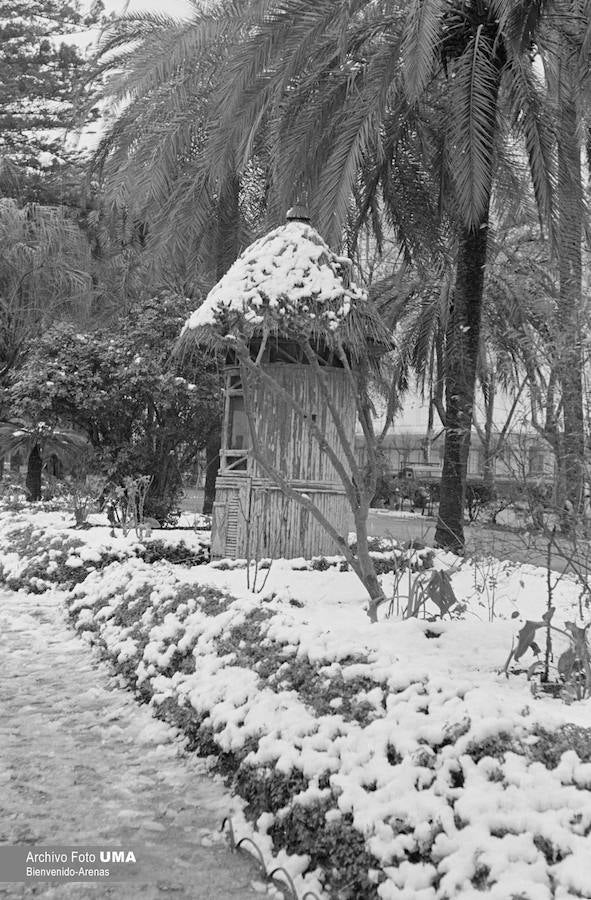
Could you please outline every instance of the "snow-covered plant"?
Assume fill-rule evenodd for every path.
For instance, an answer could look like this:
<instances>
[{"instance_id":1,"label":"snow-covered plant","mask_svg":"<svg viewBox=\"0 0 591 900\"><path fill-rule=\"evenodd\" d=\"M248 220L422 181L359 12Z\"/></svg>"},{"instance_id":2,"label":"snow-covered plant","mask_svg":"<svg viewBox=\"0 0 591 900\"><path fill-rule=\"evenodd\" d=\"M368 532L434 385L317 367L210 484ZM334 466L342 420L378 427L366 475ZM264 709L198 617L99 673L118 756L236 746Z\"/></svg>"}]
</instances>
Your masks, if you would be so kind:
<instances>
[{"instance_id":1,"label":"snow-covered plant","mask_svg":"<svg viewBox=\"0 0 591 900\"><path fill-rule=\"evenodd\" d=\"M72 510L74 514L76 525L81 526L86 523L89 513L98 500L104 488L104 479L99 476L89 476L82 480L74 476L65 479L72 505Z\"/></svg>"},{"instance_id":2,"label":"snow-covered plant","mask_svg":"<svg viewBox=\"0 0 591 900\"><path fill-rule=\"evenodd\" d=\"M269 557L262 557L263 539L263 532L267 515L268 492L264 490L258 490L251 500L247 511L239 498L239 504L241 512L245 522L246 532L246 572L247 588L254 593L261 593L265 588L271 569L272 562L281 537L282 529L287 519L289 509L286 498L283 499L282 511ZM261 581L260 576L263 570L264 574Z\"/></svg>"},{"instance_id":3,"label":"snow-covered plant","mask_svg":"<svg viewBox=\"0 0 591 900\"><path fill-rule=\"evenodd\" d=\"M113 535L115 525L120 525L125 537L133 528L138 537L148 536L152 526L144 524L144 509L146 496L153 478L148 475L141 475L135 477L125 476L121 484L111 485L104 496L104 503L111 526Z\"/></svg>"},{"instance_id":4,"label":"snow-covered plant","mask_svg":"<svg viewBox=\"0 0 591 900\"><path fill-rule=\"evenodd\" d=\"M499 560L490 554L478 553L471 558L474 592L479 598L480 605L486 605L487 614L489 623L495 620L496 614L495 610L499 575L506 566L506 562Z\"/></svg>"},{"instance_id":5,"label":"snow-covered plant","mask_svg":"<svg viewBox=\"0 0 591 900\"><path fill-rule=\"evenodd\" d=\"M24 507L26 500L26 490L24 485L20 479L11 478L4 480L0 483L0 504L3 510L7 510L16 511L20 510Z\"/></svg>"},{"instance_id":6,"label":"snow-covered plant","mask_svg":"<svg viewBox=\"0 0 591 900\"><path fill-rule=\"evenodd\" d=\"M432 612L428 607L429 602L435 606L441 619L447 614L452 618L454 613L459 614L464 611L464 606L458 601L451 583L451 573L445 570L436 569L428 571L413 572L413 568L409 565L406 569L399 566L394 572L393 591L387 613L388 618L393 615L404 619L417 618L422 613L424 617L432 618ZM406 593L402 590L404 581L407 586Z\"/></svg>"},{"instance_id":7,"label":"snow-covered plant","mask_svg":"<svg viewBox=\"0 0 591 900\"><path fill-rule=\"evenodd\" d=\"M538 658L527 670L528 679L536 679L532 683L532 693L537 694L537 679L543 684L550 684L549 669L553 669L554 683L558 688L559 696L566 700L582 700L591 696L591 657L588 636L591 622L580 624L570 621L565 622L562 628L552 624L555 608L551 606L540 620L528 620L524 623L517 636L517 642L513 644L503 670L508 678L510 662L518 662L530 648ZM541 650L535 639L538 630L544 630L548 636L552 632L567 639L569 645L558 658L555 667L550 667L547 661L540 659Z\"/></svg>"}]
</instances>

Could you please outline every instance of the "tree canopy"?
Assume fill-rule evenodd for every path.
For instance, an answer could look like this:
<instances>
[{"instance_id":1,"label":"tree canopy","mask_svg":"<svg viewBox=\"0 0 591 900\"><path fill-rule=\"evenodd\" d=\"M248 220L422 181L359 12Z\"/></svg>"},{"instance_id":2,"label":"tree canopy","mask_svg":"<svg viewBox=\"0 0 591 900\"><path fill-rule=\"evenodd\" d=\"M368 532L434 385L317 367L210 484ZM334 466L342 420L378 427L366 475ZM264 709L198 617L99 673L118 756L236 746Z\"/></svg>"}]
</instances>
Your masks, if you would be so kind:
<instances>
[{"instance_id":1,"label":"tree canopy","mask_svg":"<svg viewBox=\"0 0 591 900\"><path fill-rule=\"evenodd\" d=\"M92 210L81 217L91 251L92 297L128 326L130 309L164 285L198 300L226 271L245 244L280 222L293 202L307 202L315 225L338 253L345 247L363 265L359 247L368 240L380 258L382 284L376 288L385 320L406 335L404 351L386 393L391 412L414 371L444 419L445 449L437 541L461 551L467 467L476 385L491 393L491 383L529 380L536 411L543 383L552 394L554 437L543 427L557 454L557 464L580 492L585 444L581 371L584 356L581 248L586 237L581 147L588 120L590 21L588 0L342 0L222 0L215 4L199 4L182 20L162 14L136 13L116 19L105 32L92 70L85 73L111 105L104 136L88 172L96 192ZM96 4L85 21L78 5L39 0L19 6L14 26L7 24L6 85L32 100L21 108L5 103L4 146L23 161L44 154L35 135L53 138L69 114L82 64L78 51L69 52L55 36L86 26L103 14ZM545 266L551 283L551 318L537 315ZM527 230L531 258L514 244L519 228ZM48 173L38 168L40 183L49 184ZM533 359L543 343L544 364ZM33 83L36 67L46 80ZM53 295L68 293L61 283ZM397 247L387 258L386 245Z\"/></svg>"},{"instance_id":2,"label":"tree canopy","mask_svg":"<svg viewBox=\"0 0 591 900\"><path fill-rule=\"evenodd\" d=\"M138 303L120 322L117 333L110 328L82 331L67 323L57 324L31 344L25 363L14 376L7 394L12 417L35 423L41 421L53 425L68 426L87 436L97 453L96 463L110 480L118 484L125 475L147 474L153 479L146 506L147 514L164 521L174 508L181 485L181 471L191 465L206 445L212 430L218 426L220 392L215 366L202 360L171 361L170 355L189 309L187 301L172 295L163 295Z\"/></svg>"},{"instance_id":3,"label":"tree canopy","mask_svg":"<svg viewBox=\"0 0 591 900\"><path fill-rule=\"evenodd\" d=\"M64 133L75 126L85 63L85 56L74 36L98 25L103 17L103 3L97 0L84 13L78 0L65 3L54 0L0 0L0 179L3 192L29 201L54 202L65 197L72 187L64 182L64 164L75 160L76 152L74 144L68 149L64 143Z\"/></svg>"}]
</instances>

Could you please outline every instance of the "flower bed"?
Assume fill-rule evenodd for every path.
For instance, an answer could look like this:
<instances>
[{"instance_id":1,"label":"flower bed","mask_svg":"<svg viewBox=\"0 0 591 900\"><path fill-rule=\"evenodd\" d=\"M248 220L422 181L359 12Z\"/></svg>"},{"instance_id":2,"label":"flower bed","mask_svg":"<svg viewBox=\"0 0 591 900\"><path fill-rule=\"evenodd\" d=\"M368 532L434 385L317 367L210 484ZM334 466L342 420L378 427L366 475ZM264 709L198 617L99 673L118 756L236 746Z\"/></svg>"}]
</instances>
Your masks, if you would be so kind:
<instances>
[{"instance_id":1,"label":"flower bed","mask_svg":"<svg viewBox=\"0 0 591 900\"><path fill-rule=\"evenodd\" d=\"M65 526L56 516L52 525L48 524L49 515L36 516L29 514L16 519L4 512L0 517L0 581L11 589L42 593L56 585L68 588L85 580L89 573L103 568L114 562L136 557L149 563L162 560L191 567L209 562L209 544L207 539L195 537L190 547L184 540L165 540L156 537L141 541L132 537L110 537L106 529L93 539L87 534Z\"/></svg>"},{"instance_id":2,"label":"flower bed","mask_svg":"<svg viewBox=\"0 0 591 900\"><path fill-rule=\"evenodd\" d=\"M192 573L165 562L148 563L134 555L91 570L63 596L74 627L105 656L155 714L181 728L194 750L208 757L244 802L244 815L258 844L294 875L299 892L322 889L333 900L473 900L484 895L498 900L591 897L588 853L591 836L591 720L588 703L569 708L531 699L525 680L498 678L491 661L502 657L510 625L448 621L434 629L423 620L389 621L371 626L353 606L321 616L317 596L294 605L280 594L235 596L205 581L237 576L204 566ZM309 580L309 594L323 577L344 582L352 576L335 568L291 574Z\"/></svg>"}]
</instances>

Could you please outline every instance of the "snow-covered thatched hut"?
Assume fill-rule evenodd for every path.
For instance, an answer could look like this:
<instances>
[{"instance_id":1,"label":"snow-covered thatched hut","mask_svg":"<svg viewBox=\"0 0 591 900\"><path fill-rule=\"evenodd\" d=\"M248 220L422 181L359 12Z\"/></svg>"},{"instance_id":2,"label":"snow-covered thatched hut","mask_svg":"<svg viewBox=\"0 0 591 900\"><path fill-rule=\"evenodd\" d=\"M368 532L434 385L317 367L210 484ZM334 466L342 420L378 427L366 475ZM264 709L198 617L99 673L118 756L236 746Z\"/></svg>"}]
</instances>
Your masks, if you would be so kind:
<instances>
[{"instance_id":1,"label":"snow-covered thatched hut","mask_svg":"<svg viewBox=\"0 0 591 900\"><path fill-rule=\"evenodd\" d=\"M338 469L338 463L351 472L345 444L353 448L357 412L352 373L376 360L390 347L390 336L364 292L350 281L350 261L332 252L299 207L288 213L288 221L248 247L186 322L179 347L209 347L225 351L225 403L220 464L213 515L212 552L215 557L294 557L336 552L334 542L314 516L294 499L293 491L304 493L333 525L346 534L351 521L350 505Z\"/></svg>"}]
</instances>

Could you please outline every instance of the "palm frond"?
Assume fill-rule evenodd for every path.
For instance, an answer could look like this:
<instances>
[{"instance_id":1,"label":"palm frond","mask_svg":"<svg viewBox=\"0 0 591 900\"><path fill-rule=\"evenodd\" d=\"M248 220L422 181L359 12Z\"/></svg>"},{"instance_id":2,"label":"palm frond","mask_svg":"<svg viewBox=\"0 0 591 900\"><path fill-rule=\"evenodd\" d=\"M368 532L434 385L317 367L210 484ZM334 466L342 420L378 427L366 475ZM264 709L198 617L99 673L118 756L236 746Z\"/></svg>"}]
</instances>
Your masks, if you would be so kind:
<instances>
[{"instance_id":1,"label":"palm frond","mask_svg":"<svg viewBox=\"0 0 591 900\"><path fill-rule=\"evenodd\" d=\"M21 450L27 457L35 446L39 447L44 454L50 455L54 453L64 461L74 461L83 449L88 448L88 440L82 435L72 431L55 429L43 424L37 425L28 425L7 422L9 423L0 423L0 455L9 455Z\"/></svg>"},{"instance_id":2,"label":"palm frond","mask_svg":"<svg viewBox=\"0 0 591 900\"><path fill-rule=\"evenodd\" d=\"M334 136L333 149L320 176L318 204L319 221L326 234L333 236L342 229L353 192L353 187L365 159L374 156L379 158L381 146L380 137L381 126L389 104L393 102L393 83L399 68L400 39L385 40L370 61L361 84L351 99L345 103L340 114L334 122L333 132Z\"/></svg>"},{"instance_id":3,"label":"palm frond","mask_svg":"<svg viewBox=\"0 0 591 900\"><path fill-rule=\"evenodd\" d=\"M505 46L517 55L530 52L534 43L541 19L547 7L551 7L552 3L547 0L490 0L491 15L496 21L499 33L502 34Z\"/></svg>"},{"instance_id":4,"label":"palm frond","mask_svg":"<svg viewBox=\"0 0 591 900\"><path fill-rule=\"evenodd\" d=\"M523 138L529 162L533 188L542 226L548 228L551 235L555 232L554 195L556 186L555 138L550 123L550 114L545 105L541 89L532 70L531 62L524 60L522 55L514 55L510 59L507 66L509 105L512 122L517 135Z\"/></svg>"},{"instance_id":5,"label":"palm frond","mask_svg":"<svg viewBox=\"0 0 591 900\"><path fill-rule=\"evenodd\" d=\"M479 25L476 33L469 41L456 66L449 93L450 137L449 162L455 187L457 204L464 223L469 228L478 228L487 214L492 187L493 158L492 154L497 112L497 100L500 83L500 70L495 59L495 51Z\"/></svg>"},{"instance_id":6,"label":"palm frond","mask_svg":"<svg viewBox=\"0 0 591 900\"><path fill-rule=\"evenodd\" d=\"M445 9L444 0L411 0L407 12L401 52L405 90L408 101L413 104L419 101L432 75L439 47L440 35L440 25Z\"/></svg>"}]
</instances>

